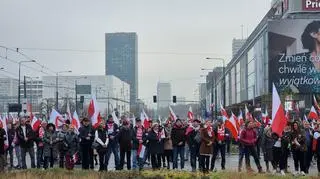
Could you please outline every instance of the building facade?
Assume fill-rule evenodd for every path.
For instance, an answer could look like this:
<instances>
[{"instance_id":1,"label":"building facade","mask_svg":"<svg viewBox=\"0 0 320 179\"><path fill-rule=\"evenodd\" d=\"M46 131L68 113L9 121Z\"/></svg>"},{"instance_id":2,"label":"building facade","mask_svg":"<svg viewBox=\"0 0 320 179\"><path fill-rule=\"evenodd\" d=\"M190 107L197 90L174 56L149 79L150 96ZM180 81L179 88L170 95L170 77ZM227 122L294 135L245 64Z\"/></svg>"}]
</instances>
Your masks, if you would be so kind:
<instances>
[{"instance_id":1,"label":"building facade","mask_svg":"<svg viewBox=\"0 0 320 179\"><path fill-rule=\"evenodd\" d=\"M17 103L18 101L18 80L13 78L9 78L9 77L7 78L0 78L0 112L2 113L7 112L9 103Z\"/></svg>"},{"instance_id":2,"label":"building facade","mask_svg":"<svg viewBox=\"0 0 320 179\"><path fill-rule=\"evenodd\" d=\"M160 110L160 108L168 108L172 101L172 94L171 83L165 82L158 82L157 87L157 109Z\"/></svg>"},{"instance_id":3,"label":"building facade","mask_svg":"<svg viewBox=\"0 0 320 179\"><path fill-rule=\"evenodd\" d=\"M121 80L124 81L130 85L130 99L131 105L135 104L138 97L138 42L137 35L134 31L129 33L105 33L105 40L106 44L105 48L106 54L106 64L105 71L106 69L105 75L113 75L117 77Z\"/></svg>"},{"instance_id":4,"label":"building facade","mask_svg":"<svg viewBox=\"0 0 320 179\"><path fill-rule=\"evenodd\" d=\"M74 102L77 97L77 103L74 103L80 105L80 100L83 98L84 102L81 102L84 106L84 107L88 105L92 97L95 96L97 100L100 111L103 115L110 114L113 110L117 110L121 115L130 111L130 85L116 77L111 75L103 76L105 75L99 75L95 76L58 76L58 90L59 100L60 106L66 98ZM43 76L43 99L48 99L55 100L56 88L56 76ZM82 111L82 106L77 106L78 110Z\"/></svg>"},{"instance_id":5,"label":"building facade","mask_svg":"<svg viewBox=\"0 0 320 179\"><path fill-rule=\"evenodd\" d=\"M235 39L235 37L232 41L232 56L234 57L238 51L239 51L246 41L246 39Z\"/></svg>"}]
</instances>

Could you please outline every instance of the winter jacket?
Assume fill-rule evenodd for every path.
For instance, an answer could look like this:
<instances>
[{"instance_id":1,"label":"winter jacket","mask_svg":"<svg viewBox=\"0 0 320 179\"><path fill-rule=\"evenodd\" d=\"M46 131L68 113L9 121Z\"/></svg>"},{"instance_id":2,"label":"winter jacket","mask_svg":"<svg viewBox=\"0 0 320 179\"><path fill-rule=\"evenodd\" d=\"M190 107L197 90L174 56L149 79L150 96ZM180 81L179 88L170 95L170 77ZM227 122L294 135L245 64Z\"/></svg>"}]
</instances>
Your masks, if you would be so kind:
<instances>
[{"instance_id":1,"label":"winter jacket","mask_svg":"<svg viewBox=\"0 0 320 179\"><path fill-rule=\"evenodd\" d=\"M164 127L165 134L164 145L164 150L173 150L172 140L171 137L172 127Z\"/></svg>"},{"instance_id":2,"label":"winter jacket","mask_svg":"<svg viewBox=\"0 0 320 179\"><path fill-rule=\"evenodd\" d=\"M172 143L173 147L181 146L184 147L185 145L186 138L185 134L186 132L186 128L184 127L180 127L180 128L176 126L174 126L172 130L171 135ZM182 145L178 145L181 141L182 143Z\"/></svg>"},{"instance_id":3,"label":"winter jacket","mask_svg":"<svg viewBox=\"0 0 320 179\"><path fill-rule=\"evenodd\" d=\"M79 146L79 139L76 133L72 132L67 132L64 139L64 145L66 149L67 155L68 153L71 157L72 156L77 152L78 152Z\"/></svg>"},{"instance_id":4,"label":"winter jacket","mask_svg":"<svg viewBox=\"0 0 320 179\"><path fill-rule=\"evenodd\" d=\"M94 139L94 131L92 127L93 126L88 125L90 126L84 126L80 127L79 132L79 136L81 140L80 145L87 145L91 146ZM89 139L86 138L89 137Z\"/></svg>"},{"instance_id":5,"label":"winter jacket","mask_svg":"<svg viewBox=\"0 0 320 179\"><path fill-rule=\"evenodd\" d=\"M253 129L244 129L241 133L240 138L240 142L245 146L254 146L256 144L257 140L257 134L255 130Z\"/></svg>"},{"instance_id":6,"label":"winter jacket","mask_svg":"<svg viewBox=\"0 0 320 179\"><path fill-rule=\"evenodd\" d=\"M149 150L150 154L162 154L164 151L164 145L163 141L164 141L163 139L159 139L157 132L156 134L152 129L148 134L147 138Z\"/></svg>"},{"instance_id":7,"label":"winter jacket","mask_svg":"<svg viewBox=\"0 0 320 179\"><path fill-rule=\"evenodd\" d=\"M276 141L272 136L268 136L267 134L264 134L262 138L262 149L264 156L264 160L267 161L273 161L273 150L272 150L274 145Z\"/></svg>"},{"instance_id":8,"label":"winter jacket","mask_svg":"<svg viewBox=\"0 0 320 179\"><path fill-rule=\"evenodd\" d=\"M298 130L296 131L292 131L291 136L292 151L293 150L298 150L303 152L307 151L306 139L305 132L304 130ZM301 145L299 146L294 143L294 142L295 139L297 139L297 142Z\"/></svg>"},{"instance_id":9,"label":"winter jacket","mask_svg":"<svg viewBox=\"0 0 320 179\"><path fill-rule=\"evenodd\" d=\"M281 148L282 152L287 151L288 149L289 143L290 145L291 137L291 132L284 132L281 138Z\"/></svg>"},{"instance_id":10,"label":"winter jacket","mask_svg":"<svg viewBox=\"0 0 320 179\"><path fill-rule=\"evenodd\" d=\"M120 146L120 149L127 151L131 150L132 146L131 140L132 142L133 133L132 129L128 126L129 127L124 126L123 127L122 126L118 135L119 142Z\"/></svg>"},{"instance_id":11,"label":"winter jacket","mask_svg":"<svg viewBox=\"0 0 320 179\"><path fill-rule=\"evenodd\" d=\"M22 127L20 125L17 129L17 135L19 142L21 148L29 148L33 147L34 144L35 134L31 126L32 125L27 124L25 125L26 129L26 133L27 141L25 141L25 138Z\"/></svg>"},{"instance_id":12,"label":"winter jacket","mask_svg":"<svg viewBox=\"0 0 320 179\"><path fill-rule=\"evenodd\" d=\"M7 132L8 136L6 137L8 137L9 147L11 147L15 136L16 131L14 131L16 130L12 128L7 130L9 131Z\"/></svg>"},{"instance_id":13,"label":"winter jacket","mask_svg":"<svg viewBox=\"0 0 320 179\"><path fill-rule=\"evenodd\" d=\"M113 147L114 147L114 146L119 144L118 136L120 129L119 131L119 127L116 123L112 123L112 127L109 127L109 125L107 122L106 127L107 131L109 140L109 145L107 146ZM113 138L113 139L111 138L112 136Z\"/></svg>"},{"instance_id":14,"label":"winter jacket","mask_svg":"<svg viewBox=\"0 0 320 179\"><path fill-rule=\"evenodd\" d=\"M198 130L193 129L187 136L187 142L189 146L189 148L200 147L201 141L196 141L195 138L196 136L201 138L200 129Z\"/></svg>"},{"instance_id":15,"label":"winter jacket","mask_svg":"<svg viewBox=\"0 0 320 179\"><path fill-rule=\"evenodd\" d=\"M5 153L5 149L4 151L5 148L4 143L5 145L5 141L7 138L5 130L2 128L0 128L0 155L4 155Z\"/></svg>"},{"instance_id":16,"label":"winter jacket","mask_svg":"<svg viewBox=\"0 0 320 179\"><path fill-rule=\"evenodd\" d=\"M210 137L206 128L202 128L201 130L200 128L201 141L200 150L199 150L200 155L207 155L211 156L213 152L213 147L215 139L214 132L213 135ZM212 143L211 145L207 145L211 142Z\"/></svg>"},{"instance_id":17,"label":"winter jacket","mask_svg":"<svg viewBox=\"0 0 320 179\"><path fill-rule=\"evenodd\" d=\"M135 126L132 130L132 150L138 150L140 143L139 145L139 140L137 138L137 134L138 128L136 127ZM142 126L142 140L145 141L146 139L145 130Z\"/></svg>"},{"instance_id":18,"label":"winter jacket","mask_svg":"<svg viewBox=\"0 0 320 179\"><path fill-rule=\"evenodd\" d=\"M46 131L43 138L44 147L43 152L44 157L50 157L51 155L51 149L54 151L52 152L54 159L57 155L57 141L58 143L57 133L53 131L54 132L51 132L47 130Z\"/></svg>"}]
</instances>

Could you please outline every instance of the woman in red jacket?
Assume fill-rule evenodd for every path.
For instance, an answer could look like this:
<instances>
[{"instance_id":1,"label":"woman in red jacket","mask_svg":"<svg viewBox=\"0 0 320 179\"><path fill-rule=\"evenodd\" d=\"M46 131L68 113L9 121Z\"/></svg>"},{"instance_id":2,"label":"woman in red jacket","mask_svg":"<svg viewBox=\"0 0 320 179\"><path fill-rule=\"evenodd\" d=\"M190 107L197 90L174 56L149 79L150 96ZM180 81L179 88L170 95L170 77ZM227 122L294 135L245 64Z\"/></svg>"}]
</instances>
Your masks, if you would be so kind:
<instances>
[{"instance_id":1,"label":"woman in red jacket","mask_svg":"<svg viewBox=\"0 0 320 179\"><path fill-rule=\"evenodd\" d=\"M261 173L263 172L260 163L256 150L255 146L257 141L257 134L255 130L254 129L254 123L250 121L247 121L245 127L246 125L245 129L241 132L240 139L240 141L244 146L246 150L247 150L249 155L253 156L254 159L257 167L259 171L259 173ZM246 167L251 165L247 163ZM247 160L245 161L248 162Z\"/></svg>"}]
</instances>

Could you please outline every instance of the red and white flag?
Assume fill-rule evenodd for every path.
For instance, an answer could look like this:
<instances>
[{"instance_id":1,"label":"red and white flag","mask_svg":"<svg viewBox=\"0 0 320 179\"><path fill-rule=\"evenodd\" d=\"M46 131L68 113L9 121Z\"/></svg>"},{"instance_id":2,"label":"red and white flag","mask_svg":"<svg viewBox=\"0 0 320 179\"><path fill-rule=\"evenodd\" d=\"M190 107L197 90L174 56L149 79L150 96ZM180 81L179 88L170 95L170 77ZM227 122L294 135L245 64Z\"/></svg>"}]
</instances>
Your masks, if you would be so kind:
<instances>
[{"instance_id":1,"label":"red and white flag","mask_svg":"<svg viewBox=\"0 0 320 179\"><path fill-rule=\"evenodd\" d=\"M35 116L34 115L31 122L31 126L33 130L34 131L38 131L39 128L41 124L41 120L39 119Z\"/></svg>"},{"instance_id":2,"label":"red and white flag","mask_svg":"<svg viewBox=\"0 0 320 179\"><path fill-rule=\"evenodd\" d=\"M119 126L120 125L120 121L117 116L116 113L116 111L113 111L112 114L112 116L114 123L118 125Z\"/></svg>"},{"instance_id":3,"label":"red and white flag","mask_svg":"<svg viewBox=\"0 0 320 179\"><path fill-rule=\"evenodd\" d=\"M172 109L170 105L169 107L169 111L171 119L175 122L177 120L177 116L176 115Z\"/></svg>"},{"instance_id":4,"label":"red and white flag","mask_svg":"<svg viewBox=\"0 0 320 179\"><path fill-rule=\"evenodd\" d=\"M56 129L60 129L58 128L61 127L64 123L64 121L62 115L58 113L55 109L52 109L49 119L49 123L51 123L55 125Z\"/></svg>"},{"instance_id":5,"label":"red and white flag","mask_svg":"<svg viewBox=\"0 0 320 179\"><path fill-rule=\"evenodd\" d=\"M303 120L308 122L308 119L306 115L305 114Z\"/></svg>"},{"instance_id":6,"label":"red and white flag","mask_svg":"<svg viewBox=\"0 0 320 179\"><path fill-rule=\"evenodd\" d=\"M231 118L233 118L236 124L236 127L239 132L240 127L240 123L238 118L232 111L232 115Z\"/></svg>"},{"instance_id":7,"label":"red and white flag","mask_svg":"<svg viewBox=\"0 0 320 179\"><path fill-rule=\"evenodd\" d=\"M269 119L267 108L266 108L264 113L262 113L262 122L266 125L268 125L270 120L270 117Z\"/></svg>"},{"instance_id":8,"label":"red and white flag","mask_svg":"<svg viewBox=\"0 0 320 179\"><path fill-rule=\"evenodd\" d=\"M278 134L279 137L281 137L284 129L287 124L287 119L286 119L283 106L282 106L280 98L276 88L274 84L273 83L272 101L272 123L271 127L273 132L277 134Z\"/></svg>"},{"instance_id":9,"label":"red and white flag","mask_svg":"<svg viewBox=\"0 0 320 179\"><path fill-rule=\"evenodd\" d=\"M0 116L0 121L2 124L3 129L5 130L6 140L4 142L4 150L7 150L8 146L9 148L8 134L7 123L6 118L1 118L1 114Z\"/></svg>"},{"instance_id":10,"label":"red and white flag","mask_svg":"<svg viewBox=\"0 0 320 179\"><path fill-rule=\"evenodd\" d=\"M318 120L319 118L318 114L315 108L313 107L315 106L312 106L308 116L309 119Z\"/></svg>"},{"instance_id":11,"label":"red and white flag","mask_svg":"<svg viewBox=\"0 0 320 179\"><path fill-rule=\"evenodd\" d=\"M233 117L229 118L225 121L225 127L230 130L231 133L233 138L236 140L238 139L238 131L236 121Z\"/></svg>"},{"instance_id":12,"label":"red and white flag","mask_svg":"<svg viewBox=\"0 0 320 179\"><path fill-rule=\"evenodd\" d=\"M93 127L93 128L97 128L102 120L102 118L101 118L99 110L96 99L97 98L93 97L92 98L89 105L88 110L88 116L90 120Z\"/></svg>"},{"instance_id":13,"label":"red and white flag","mask_svg":"<svg viewBox=\"0 0 320 179\"><path fill-rule=\"evenodd\" d=\"M244 123L243 114L241 108L239 114L238 118L240 126L242 126Z\"/></svg>"},{"instance_id":14,"label":"red and white flag","mask_svg":"<svg viewBox=\"0 0 320 179\"><path fill-rule=\"evenodd\" d=\"M81 126L79 118L76 111L74 111L71 123L73 125L77 132L78 132L78 131Z\"/></svg>"},{"instance_id":15,"label":"red and white flag","mask_svg":"<svg viewBox=\"0 0 320 179\"><path fill-rule=\"evenodd\" d=\"M189 122L192 122L194 118L193 111L192 113L192 108L193 107L189 106L189 110L188 111L187 116L189 120Z\"/></svg>"},{"instance_id":16,"label":"red and white flag","mask_svg":"<svg viewBox=\"0 0 320 179\"><path fill-rule=\"evenodd\" d=\"M247 105L245 105L245 113L246 121L252 121L252 123L254 119L253 119L252 115L249 111L247 107Z\"/></svg>"},{"instance_id":17,"label":"red and white flag","mask_svg":"<svg viewBox=\"0 0 320 179\"><path fill-rule=\"evenodd\" d=\"M151 127L150 124L149 118L145 112L146 111L142 110L140 116L141 121L145 129L147 129Z\"/></svg>"},{"instance_id":18,"label":"red and white flag","mask_svg":"<svg viewBox=\"0 0 320 179\"><path fill-rule=\"evenodd\" d=\"M224 108L222 104L220 102L220 111L222 118L223 116L223 121L225 121L229 119L227 112Z\"/></svg>"},{"instance_id":19,"label":"red and white flag","mask_svg":"<svg viewBox=\"0 0 320 179\"><path fill-rule=\"evenodd\" d=\"M320 112L320 107L315 96L316 95L313 95L313 99L314 105L319 112Z\"/></svg>"}]
</instances>

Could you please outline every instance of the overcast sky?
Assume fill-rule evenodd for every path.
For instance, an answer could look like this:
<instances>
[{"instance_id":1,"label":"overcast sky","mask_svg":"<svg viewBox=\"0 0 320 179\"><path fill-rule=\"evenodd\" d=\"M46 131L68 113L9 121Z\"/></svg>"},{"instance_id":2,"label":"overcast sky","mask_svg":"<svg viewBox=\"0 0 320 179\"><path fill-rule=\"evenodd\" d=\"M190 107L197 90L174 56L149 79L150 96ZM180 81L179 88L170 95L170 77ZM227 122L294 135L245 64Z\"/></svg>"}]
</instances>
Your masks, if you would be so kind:
<instances>
[{"instance_id":1,"label":"overcast sky","mask_svg":"<svg viewBox=\"0 0 320 179\"><path fill-rule=\"evenodd\" d=\"M270 0L140 0L98 0L94 1L82 0L56 0L52 1L36 0L21 1L17 0L0 0L0 45L10 47L20 47L22 52L35 59L41 64L55 71L72 70L72 75L103 75L105 71L105 38L104 34L114 32L137 32L138 36L139 86L139 97L150 104L153 96L156 92L156 85L158 81L170 81L172 85L172 91L174 95L187 97L188 100L196 100L198 92L197 84L206 80L199 75L204 75L208 72L201 71L200 67L211 68L220 64L204 60L205 56L220 57L230 60L231 56L231 46L232 38L242 38L241 25L244 25L244 37L252 31L270 8ZM5 74L12 77L18 74L18 65L0 58L0 65L14 74ZM31 50L22 48L71 49L77 49L93 50L90 52L62 51L45 51ZM39 72L25 68L22 68L22 75L37 76L45 75ZM10 58L17 61L24 59L12 53L8 54ZM28 65L40 70L41 68L35 64ZM0 55L5 56L5 51L0 48ZM0 71L1 76L6 75Z\"/></svg>"}]
</instances>

